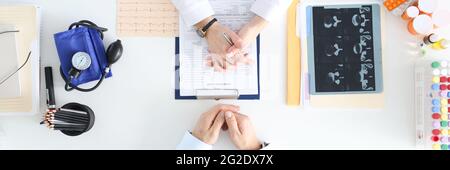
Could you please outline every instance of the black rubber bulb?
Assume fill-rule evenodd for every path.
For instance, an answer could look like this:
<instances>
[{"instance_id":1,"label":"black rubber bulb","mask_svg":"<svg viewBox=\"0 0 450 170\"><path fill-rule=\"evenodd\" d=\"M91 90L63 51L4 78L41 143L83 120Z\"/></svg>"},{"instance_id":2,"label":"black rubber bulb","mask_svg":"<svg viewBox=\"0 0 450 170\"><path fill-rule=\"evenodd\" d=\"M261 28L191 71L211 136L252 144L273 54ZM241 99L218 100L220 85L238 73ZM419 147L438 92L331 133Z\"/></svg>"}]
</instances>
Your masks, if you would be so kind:
<instances>
[{"instance_id":1,"label":"black rubber bulb","mask_svg":"<svg viewBox=\"0 0 450 170\"><path fill-rule=\"evenodd\" d=\"M109 46L106 52L106 53L108 60L108 64L111 65L117 62L121 57L123 53L123 48L122 44L120 40L117 40Z\"/></svg>"}]
</instances>

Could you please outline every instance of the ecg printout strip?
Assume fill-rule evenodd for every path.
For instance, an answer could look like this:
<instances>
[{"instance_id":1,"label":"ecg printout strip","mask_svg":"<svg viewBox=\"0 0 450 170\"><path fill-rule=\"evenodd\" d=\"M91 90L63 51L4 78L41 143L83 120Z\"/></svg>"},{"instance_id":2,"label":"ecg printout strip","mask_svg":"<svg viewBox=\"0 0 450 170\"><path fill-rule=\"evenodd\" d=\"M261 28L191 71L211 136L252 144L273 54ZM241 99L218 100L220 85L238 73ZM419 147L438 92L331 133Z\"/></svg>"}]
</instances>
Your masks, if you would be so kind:
<instances>
[{"instance_id":1,"label":"ecg printout strip","mask_svg":"<svg viewBox=\"0 0 450 170\"><path fill-rule=\"evenodd\" d=\"M179 32L179 17L178 12L174 5L168 0L117 0L117 35L120 37L136 37L140 36L155 37L174 37L178 36Z\"/></svg>"}]
</instances>

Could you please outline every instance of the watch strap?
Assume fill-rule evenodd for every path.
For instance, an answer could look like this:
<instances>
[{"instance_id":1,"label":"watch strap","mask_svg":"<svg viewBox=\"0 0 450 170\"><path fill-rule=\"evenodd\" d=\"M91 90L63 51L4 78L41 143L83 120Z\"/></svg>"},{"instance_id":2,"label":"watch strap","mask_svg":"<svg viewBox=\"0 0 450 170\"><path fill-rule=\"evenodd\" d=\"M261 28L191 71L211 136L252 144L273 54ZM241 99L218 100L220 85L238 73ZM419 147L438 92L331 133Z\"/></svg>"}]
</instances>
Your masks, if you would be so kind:
<instances>
[{"instance_id":1,"label":"watch strap","mask_svg":"<svg viewBox=\"0 0 450 170\"><path fill-rule=\"evenodd\" d=\"M206 32L214 23L218 21L216 18L214 18L209 22L207 22L209 23L205 25L202 29L202 31L206 33Z\"/></svg>"}]
</instances>

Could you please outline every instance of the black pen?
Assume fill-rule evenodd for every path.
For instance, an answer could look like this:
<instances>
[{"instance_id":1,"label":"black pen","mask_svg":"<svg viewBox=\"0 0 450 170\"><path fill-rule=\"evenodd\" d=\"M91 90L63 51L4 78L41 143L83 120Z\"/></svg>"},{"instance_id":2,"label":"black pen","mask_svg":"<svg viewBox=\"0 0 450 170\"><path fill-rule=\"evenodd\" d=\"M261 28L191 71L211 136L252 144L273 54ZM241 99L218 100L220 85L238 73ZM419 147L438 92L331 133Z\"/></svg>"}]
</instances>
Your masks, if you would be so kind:
<instances>
[{"instance_id":1,"label":"black pen","mask_svg":"<svg viewBox=\"0 0 450 170\"><path fill-rule=\"evenodd\" d=\"M56 109L56 105L54 89L53 78L52 67L45 67L45 73L46 87L47 99L47 103L48 109L52 110Z\"/></svg>"}]
</instances>

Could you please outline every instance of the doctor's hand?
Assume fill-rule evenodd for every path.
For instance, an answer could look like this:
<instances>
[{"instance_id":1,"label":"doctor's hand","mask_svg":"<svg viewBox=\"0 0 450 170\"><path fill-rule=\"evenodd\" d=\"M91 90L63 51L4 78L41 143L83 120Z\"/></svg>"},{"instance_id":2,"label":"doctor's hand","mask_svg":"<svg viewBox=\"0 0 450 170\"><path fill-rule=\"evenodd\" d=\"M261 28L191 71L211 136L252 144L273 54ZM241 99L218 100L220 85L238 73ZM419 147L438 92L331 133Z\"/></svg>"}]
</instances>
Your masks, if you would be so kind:
<instances>
[{"instance_id":1,"label":"doctor's hand","mask_svg":"<svg viewBox=\"0 0 450 170\"><path fill-rule=\"evenodd\" d=\"M242 41L238 41L233 44L235 45L228 49L228 52L234 52L239 50L243 50L248 47L255 41L258 36L264 29L268 24L266 20L259 16L255 16L251 21L242 28L240 30L238 34Z\"/></svg>"},{"instance_id":2,"label":"doctor's hand","mask_svg":"<svg viewBox=\"0 0 450 170\"><path fill-rule=\"evenodd\" d=\"M256 136L256 133L252 124L248 116L243 115L236 112L231 111L227 111L226 113L225 111L225 116L226 124L228 129L229 135L231 139L237 148L243 150L258 150L262 148L262 144L258 139Z\"/></svg>"},{"instance_id":3,"label":"doctor's hand","mask_svg":"<svg viewBox=\"0 0 450 170\"><path fill-rule=\"evenodd\" d=\"M221 129L225 122L225 113L228 112L239 112L240 109L239 106L229 105L217 105L210 110L202 114L198 121L196 126L192 132L192 135L203 142L212 145L216 143L218 139Z\"/></svg>"},{"instance_id":4,"label":"doctor's hand","mask_svg":"<svg viewBox=\"0 0 450 170\"><path fill-rule=\"evenodd\" d=\"M229 42L225 39L224 34L228 35L232 42L240 43L241 39L237 34L228 28L224 26L218 22L215 22L207 31L206 36L206 40L208 44L208 49L210 56L208 57L209 61L208 65L215 66L217 71L223 71L231 67L235 66L235 62L227 60L229 58L233 56L235 51L229 49L231 46ZM197 29L204 27L207 23L213 19L213 17L208 17L195 25Z\"/></svg>"}]
</instances>

